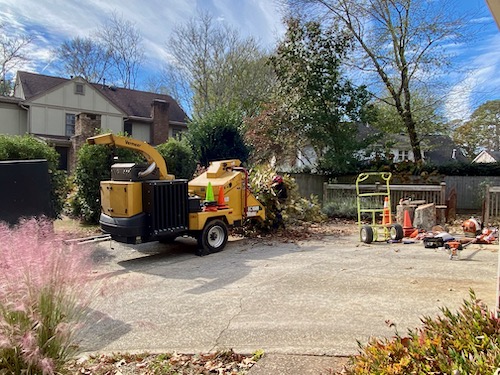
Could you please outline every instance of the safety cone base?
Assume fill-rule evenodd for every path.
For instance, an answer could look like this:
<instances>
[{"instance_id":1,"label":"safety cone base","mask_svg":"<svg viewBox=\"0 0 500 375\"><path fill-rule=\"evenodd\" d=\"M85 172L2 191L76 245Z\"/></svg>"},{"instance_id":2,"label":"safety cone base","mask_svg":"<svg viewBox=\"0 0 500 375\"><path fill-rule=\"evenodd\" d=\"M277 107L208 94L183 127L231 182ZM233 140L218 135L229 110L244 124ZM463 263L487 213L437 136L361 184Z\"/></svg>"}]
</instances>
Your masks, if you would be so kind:
<instances>
[{"instance_id":1,"label":"safety cone base","mask_svg":"<svg viewBox=\"0 0 500 375\"><path fill-rule=\"evenodd\" d=\"M204 209L203 209L206 213L207 211L210 212L216 211L218 210L217 203L216 201L206 201L204 204Z\"/></svg>"}]
</instances>

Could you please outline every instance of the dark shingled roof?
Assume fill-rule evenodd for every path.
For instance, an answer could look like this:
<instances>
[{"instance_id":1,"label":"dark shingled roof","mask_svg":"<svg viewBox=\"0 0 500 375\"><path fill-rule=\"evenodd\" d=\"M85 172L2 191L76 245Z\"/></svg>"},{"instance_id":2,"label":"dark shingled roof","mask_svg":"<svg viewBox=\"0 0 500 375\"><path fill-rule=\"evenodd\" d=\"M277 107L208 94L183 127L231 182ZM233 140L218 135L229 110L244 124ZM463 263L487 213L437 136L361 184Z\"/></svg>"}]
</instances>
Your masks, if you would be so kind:
<instances>
[{"instance_id":1,"label":"dark shingled roof","mask_svg":"<svg viewBox=\"0 0 500 375\"><path fill-rule=\"evenodd\" d=\"M93 87L128 115L131 116L144 117L148 118L151 117L151 105L154 100L162 100L169 103L169 120L172 121L186 122L187 116L175 100L171 96L167 95L129 89L105 86L100 84L92 84Z\"/></svg>"},{"instance_id":2,"label":"dark shingled roof","mask_svg":"<svg viewBox=\"0 0 500 375\"><path fill-rule=\"evenodd\" d=\"M28 100L61 84L68 81L68 79L43 75L38 74L19 71L18 76L23 88L25 99Z\"/></svg>"},{"instance_id":3,"label":"dark shingled roof","mask_svg":"<svg viewBox=\"0 0 500 375\"><path fill-rule=\"evenodd\" d=\"M500 151L488 151L488 152L495 160L500 161Z\"/></svg>"},{"instance_id":4,"label":"dark shingled roof","mask_svg":"<svg viewBox=\"0 0 500 375\"><path fill-rule=\"evenodd\" d=\"M169 120L184 123L187 119L187 115L173 98L168 95L114 87L105 86L101 84L91 84L97 92L98 91L112 103L121 110L128 116L151 118L151 105L155 99L165 101L169 103ZM23 87L26 101L53 88L70 80L65 78L55 77L19 71L18 75Z\"/></svg>"},{"instance_id":5,"label":"dark shingled roof","mask_svg":"<svg viewBox=\"0 0 500 375\"><path fill-rule=\"evenodd\" d=\"M449 136L439 135L425 136L423 140L428 149L425 152L425 159L430 162L436 164L445 164L452 161L465 162L469 160L463 155L459 146L453 142ZM454 153L455 159L451 158Z\"/></svg>"}]
</instances>

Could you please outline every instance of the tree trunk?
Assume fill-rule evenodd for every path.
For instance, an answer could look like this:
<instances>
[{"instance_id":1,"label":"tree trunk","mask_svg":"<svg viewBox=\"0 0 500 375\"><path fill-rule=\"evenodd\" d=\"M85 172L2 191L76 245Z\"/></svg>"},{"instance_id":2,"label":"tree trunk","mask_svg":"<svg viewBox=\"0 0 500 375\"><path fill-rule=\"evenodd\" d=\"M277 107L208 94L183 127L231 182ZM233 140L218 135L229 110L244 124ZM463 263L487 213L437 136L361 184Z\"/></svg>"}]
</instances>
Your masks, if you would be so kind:
<instances>
[{"instance_id":1,"label":"tree trunk","mask_svg":"<svg viewBox=\"0 0 500 375\"><path fill-rule=\"evenodd\" d=\"M416 162L418 162L422 160L422 156L420 146L420 142L418 138L416 130L415 123L411 115L409 116L405 116L404 120L407 130L415 161Z\"/></svg>"}]
</instances>

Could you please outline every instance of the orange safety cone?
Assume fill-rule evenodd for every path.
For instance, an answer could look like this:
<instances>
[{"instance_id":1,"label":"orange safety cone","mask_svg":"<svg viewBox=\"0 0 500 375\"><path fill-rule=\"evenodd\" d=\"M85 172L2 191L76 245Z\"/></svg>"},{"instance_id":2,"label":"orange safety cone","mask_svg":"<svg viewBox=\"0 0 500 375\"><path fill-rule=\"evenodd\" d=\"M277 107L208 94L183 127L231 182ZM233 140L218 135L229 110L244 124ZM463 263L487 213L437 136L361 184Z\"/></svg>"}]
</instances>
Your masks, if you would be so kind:
<instances>
[{"instance_id":1,"label":"orange safety cone","mask_svg":"<svg viewBox=\"0 0 500 375\"><path fill-rule=\"evenodd\" d=\"M221 209L225 209L229 208L226 204L224 194L224 187L221 185L219 188L218 200L217 201L217 206L219 210Z\"/></svg>"},{"instance_id":2,"label":"orange safety cone","mask_svg":"<svg viewBox=\"0 0 500 375\"><path fill-rule=\"evenodd\" d=\"M382 225L384 225L391 224L392 222L389 204L389 200L388 197L385 197L384 204L383 212Z\"/></svg>"},{"instance_id":3,"label":"orange safety cone","mask_svg":"<svg viewBox=\"0 0 500 375\"><path fill-rule=\"evenodd\" d=\"M414 233L415 229L413 228L411 220L409 211L408 210L404 210L404 214L403 231L405 237L411 236Z\"/></svg>"}]
</instances>

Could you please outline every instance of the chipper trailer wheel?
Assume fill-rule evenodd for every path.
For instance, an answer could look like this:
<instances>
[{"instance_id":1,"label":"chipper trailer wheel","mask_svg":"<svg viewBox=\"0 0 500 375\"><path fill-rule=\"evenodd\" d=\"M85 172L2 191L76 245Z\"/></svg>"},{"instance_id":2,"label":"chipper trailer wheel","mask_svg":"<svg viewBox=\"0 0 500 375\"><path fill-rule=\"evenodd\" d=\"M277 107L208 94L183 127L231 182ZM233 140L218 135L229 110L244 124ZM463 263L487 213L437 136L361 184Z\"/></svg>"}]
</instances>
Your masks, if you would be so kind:
<instances>
[{"instance_id":1,"label":"chipper trailer wheel","mask_svg":"<svg viewBox=\"0 0 500 375\"><path fill-rule=\"evenodd\" d=\"M361 227L360 231L360 235L361 241L367 244L369 244L373 242L374 234L373 229L371 226L365 225Z\"/></svg>"},{"instance_id":2,"label":"chipper trailer wheel","mask_svg":"<svg viewBox=\"0 0 500 375\"><path fill-rule=\"evenodd\" d=\"M228 240L228 229L226 224L221 220L213 220L206 224L201 233L199 243L204 251L209 253L213 253L217 252L222 251L226 244Z\"/></svg>"},{"instance_id":3,"label":"chipper trailer wheel","mask_svg":"<svg viewBox=\"0 0 500 375\"><path fill-rule=\"evenodd\" d=\"M392 224L389 232L391 240L398 241L404 238L404 231L402 226L399 224Z\"/></svg>"}]
</instances>

